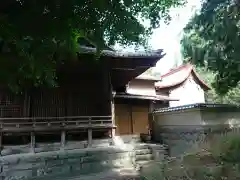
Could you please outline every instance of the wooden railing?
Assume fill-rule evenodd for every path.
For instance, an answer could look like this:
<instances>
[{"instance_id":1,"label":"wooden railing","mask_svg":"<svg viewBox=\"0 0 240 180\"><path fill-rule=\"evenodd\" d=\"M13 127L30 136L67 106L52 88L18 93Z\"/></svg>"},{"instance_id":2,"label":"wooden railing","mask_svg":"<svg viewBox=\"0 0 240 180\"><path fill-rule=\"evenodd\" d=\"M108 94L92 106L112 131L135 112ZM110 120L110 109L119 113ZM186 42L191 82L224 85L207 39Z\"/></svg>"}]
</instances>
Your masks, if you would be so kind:
<instances>
[{"instance_id":1,"label":"wooden railing","mask_svg":"<svg viewBox=\"0 0 240 180\"><path fill-rule=\"evenodd\" d=\"M112 117L110 116L68 116L64 117L34 117L28 118L30 117L22 118L0 118L0 131L5 132L19 132L46 131L50 130L51 131L65 130L78 129L89 129L110 128L114 128L112 122Z\"/></svg>"},{"instance_id":2,"label":"wooden railing","mask_svg":"<svg viewBox=\"0 0 240 180\"><path fill-rule=\"evenodd\" d=\"M69 116L65 117L37 117L15 118L0 118L0 150L2 147L2 137L4 133L11 132L19 133L24 132L29 132L31 136L31 148L34 153L35 146L35 132L57 131L61 132L61 146L64 147L66 140L66 131L77 130L83 129L88 131L88 145L91 146L92 142L92 134L94 129L110 129L112 134L115 127L112 121L112 116Z\"/></svg>"}]
</instances>

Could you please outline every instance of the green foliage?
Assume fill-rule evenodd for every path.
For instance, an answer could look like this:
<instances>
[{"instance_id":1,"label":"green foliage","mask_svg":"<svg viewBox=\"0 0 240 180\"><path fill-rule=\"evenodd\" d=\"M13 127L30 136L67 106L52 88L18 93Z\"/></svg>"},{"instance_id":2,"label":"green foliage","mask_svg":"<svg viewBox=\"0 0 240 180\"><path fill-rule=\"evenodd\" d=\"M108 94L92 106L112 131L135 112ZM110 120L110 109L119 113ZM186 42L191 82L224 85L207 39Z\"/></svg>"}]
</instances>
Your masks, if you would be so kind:
<instances>
[{"instance_id":1,"label":"green foliage","mask_svg":"<svg viewBox=\"0 0 240 180\"><path fill-rule=\"evenodd\" d=\"M216 73L214 84L214 87L218 93L223 94L227 93L228 90L238 85L240 78L240 23L240 8L239 1L219 0L206 0L203 4L200 13L195 15L185 28L185 35L182 40L183 54L185 58L192 58L192 60L195 64L206 65L208 68Z\"/></svg>"},{"instance_id":2,"label":"green foliage","mask_svg":"<svg viewBox=\"0 0 240 180\"><path fill-rule=\"evenodd\" d=\"M209 70L205 67L201 67L197 66L195 69L200 76L211 88L210 90L206 92L206 101L210 103L230 104L240 105L240 84L235 87L236 88L231 88L226 94L222 95L216 92L216 90L212 87L212 83L214 82L216 74L212 71Z\"/></svg>"},{"instance_id":3,"label":"green foliage","mask_svg":"<svg viewBox=\"0 0 240 180\"><path fill-rule=\"evenodd\" d=\"M0 79L2 84L7 84L14 89L20 86L37 86L44 85L55 86L55 76L56 66L66 60L75 59L78 51L78 42L79 38L85 38L100 50L106 45L113 45L117 43L125 45L138 44L142 45L146 44L147 39L151 33L153 28L158 27L160 20L170 21L169 8L175 6L182 4L185 0L102 0L2 0L0 8ZM145 27L140 20L146 20L151 23L149 27Z\"/></svg>"},{"instance_id":4,"label":"green foliage","mask_svg":"<svg viewBox=\"0 0 240 180\"><path fill-rule=\"evenodd\" d=\"M216 141L210 150L211 154L221 161L223 163L227 163L240 164L240 153L239 155L240 149L240 138L239 134L231 133L227 135L217 139Z\"/></svg>"}]
</instances>

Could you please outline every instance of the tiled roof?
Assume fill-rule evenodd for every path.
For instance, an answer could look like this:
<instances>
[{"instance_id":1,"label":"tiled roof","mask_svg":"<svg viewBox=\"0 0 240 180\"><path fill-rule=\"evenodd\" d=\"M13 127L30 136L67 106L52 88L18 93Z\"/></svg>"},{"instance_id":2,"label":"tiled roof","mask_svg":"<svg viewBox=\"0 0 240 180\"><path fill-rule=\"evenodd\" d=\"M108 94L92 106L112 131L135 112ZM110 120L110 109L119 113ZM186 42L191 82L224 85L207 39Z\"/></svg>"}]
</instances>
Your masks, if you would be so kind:
<instances>
[{"instance_id":1,"label":"tiled roof","mask_svg":"<svg viewBox=\"0 0 240 180\"><path fill-rule=\"evenodd\" d=\"M125 52L109 50L102 50L101 52L101 56L119 57L126 58L161 58L166 54L164 54L162 49L158 49L160 50L145 51L133 52ZM97 52L97 50L98 49L85 46L80 46L79 51L80 54L93 54Z\"/></svg>"},{"instance_id":2,"label":"tiled roof","mask_svg":"<svg viewBox=\"0 0 240 180\"><path fill-rule=\"evenodd\" d=\"M173 69L169 72L168 73L161 76L161 79L163 79L155 84L156 88L160 89L173 87L178 85L186 81L191 74L192 74L203 88L207 90L211 88L199 77L194 69L193 65L191 64L186 64L174 69Z\"/></svg>"},{"instance_id":3,"label":"tiled roof","mask_svg":"<svg viewBox=\"0 0 240 180\"><path fill-rule=\"evenodd\" d=\"M217 108L234 109L238 109L239 112L240 108L240 107L235 105L225 104L214 104L202 103L198 103L196 104L192 104L180 106L164 108L160 108L160 109L154 111L153 113L157 113L172 112L180 111L189 109L198 108Z\"/></svg>"}]
</instances>

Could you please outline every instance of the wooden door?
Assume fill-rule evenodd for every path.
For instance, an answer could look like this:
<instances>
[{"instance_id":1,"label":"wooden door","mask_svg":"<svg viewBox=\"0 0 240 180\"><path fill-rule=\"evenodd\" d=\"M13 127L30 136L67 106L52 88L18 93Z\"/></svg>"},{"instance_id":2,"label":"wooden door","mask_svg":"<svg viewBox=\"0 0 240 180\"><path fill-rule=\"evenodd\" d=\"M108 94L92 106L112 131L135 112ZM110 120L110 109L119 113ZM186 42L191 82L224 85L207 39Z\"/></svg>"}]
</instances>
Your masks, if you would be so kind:
<instances>
[{"instance_id":1,"label":"wooden door","mask_svg":"<svg viewBox=\"0 0 240 180\"><path fill-rule=\"evenodd\" d=\"M116 135L125 135L132 134L131 125L131 119L130 106L127 104L115 104L115 123L117 127L116 130Z\"/></svg>"},{"instance_id":2,"label":"wooden door","mask_svg":"<svg viewBox=\"0 0 240 180\"><path fill-rule=\"evenodd\" d=\"M132 109L132 115L133 129L133 133L136 134L144 133L148 133L148 127L149 123L148 118L148 113L149 109L148 106L133 106Z\"/></svg>"}]
</instances>

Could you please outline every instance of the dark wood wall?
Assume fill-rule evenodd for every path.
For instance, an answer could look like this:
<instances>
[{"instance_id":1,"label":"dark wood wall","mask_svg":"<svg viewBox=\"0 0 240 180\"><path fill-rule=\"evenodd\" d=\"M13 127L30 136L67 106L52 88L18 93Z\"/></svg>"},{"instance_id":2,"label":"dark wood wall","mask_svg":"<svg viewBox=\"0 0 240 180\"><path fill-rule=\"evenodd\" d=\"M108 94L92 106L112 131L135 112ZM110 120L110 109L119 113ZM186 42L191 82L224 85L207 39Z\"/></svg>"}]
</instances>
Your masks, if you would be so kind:
<instances>
[{"instance_id":1,"label":"dark wood wall","mask_svg":"<svg viewBox=\"0 0 240 180\"><path fill-rule=\"evenodd\" d=\"M90 64L87 63L70 66L59 72L59 87L50 89L44 88L40 88L28 91L28 92L21 95L15 95L6 90L0 92L0 117L24 117L28 116L33 117L50 117L73 116L107 116L111 115L111 100L109 72L106 65L103 63Z\"/></svg>"},{"instance_id":2,"label":"dark wood wall","mask_svg":"<svg viewBox=\"0 0 240 180\"><path fill-rule=\"evenodd\" d=\"M65 116L66 114L67 103L66 102L66 95L64 91L60 88L56 88L58 89L48 89L50 90L45 89L41 89L35 90L28 94L29 99L30 97L30 103L24 108L29 108L29 115L27 116L36 117L58 117Z\"/></svg>"},{"instance_id":3,"label":"dark wood wall","mask_svg":"<svg viewBox=\"0 0 240 180\"><path fill-rule=\"evenodd\" d=\"M10 93L7 91L1 90L0 93L0 117L23 117L24 115L24 110L25 112L24 105L24 96L17 96L12 93Z\"/></svg>"}]
</instances>

